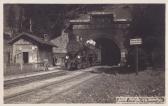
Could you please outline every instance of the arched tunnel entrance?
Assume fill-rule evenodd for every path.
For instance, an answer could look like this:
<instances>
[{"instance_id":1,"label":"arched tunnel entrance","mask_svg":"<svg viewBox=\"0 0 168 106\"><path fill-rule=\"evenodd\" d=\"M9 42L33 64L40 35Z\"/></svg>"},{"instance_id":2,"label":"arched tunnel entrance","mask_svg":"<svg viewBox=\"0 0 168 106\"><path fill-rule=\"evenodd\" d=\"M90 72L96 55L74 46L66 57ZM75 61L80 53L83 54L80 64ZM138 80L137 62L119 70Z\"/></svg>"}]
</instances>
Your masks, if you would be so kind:
<instances>
[{"instance_id":1,"label":"arched tunnel entrance","mask_svg":"<svg viewBox=\"0 0 168 106\"><path fill-rule=\"evenodd\" d=\"M101 53L101 64L104 65L117 65L120 61L121 56L120 53L120 48L115 44L116 43L111 40L112 39L105 38L98 38L94 41L96 41L96 47L98 47L100 49Z\"/></svg>"}]
</instances>

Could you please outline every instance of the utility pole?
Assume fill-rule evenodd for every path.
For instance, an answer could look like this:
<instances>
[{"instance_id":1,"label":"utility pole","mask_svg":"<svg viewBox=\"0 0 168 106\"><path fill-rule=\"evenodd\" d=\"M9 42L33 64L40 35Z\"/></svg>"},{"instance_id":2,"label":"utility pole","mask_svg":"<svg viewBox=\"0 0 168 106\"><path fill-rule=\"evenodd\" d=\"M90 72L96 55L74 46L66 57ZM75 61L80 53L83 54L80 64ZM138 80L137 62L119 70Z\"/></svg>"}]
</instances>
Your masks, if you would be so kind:
<instances>
[{"instance_id":1,"label":"utility pole","mask_svg":"<svg viewBox=\"0 0 168 106\"><path fill-rule=\"evenodd\" d=\"M136 75L138 75L139 67L139 61L138 63L139 57L138 58L139 53L139 49L137 44L136 46L136 59L135 57L136 61Z\"/></svg>"},{"instance_id":2,"label":"utility pole","mask_svg":"<svg viewBox=\"0 0 168 106\"><path fill-rule=\"evenodd\" d=\"M136 75L138 75L139 67L139 45L143 44L142 43L142 39L140 38L133 38L135 39L130 39L130 45L134 46L136 50L136 56L135 54L136 58L135 56L136 67L135 72L136 70Z\"/></svg>"}]
</instances>

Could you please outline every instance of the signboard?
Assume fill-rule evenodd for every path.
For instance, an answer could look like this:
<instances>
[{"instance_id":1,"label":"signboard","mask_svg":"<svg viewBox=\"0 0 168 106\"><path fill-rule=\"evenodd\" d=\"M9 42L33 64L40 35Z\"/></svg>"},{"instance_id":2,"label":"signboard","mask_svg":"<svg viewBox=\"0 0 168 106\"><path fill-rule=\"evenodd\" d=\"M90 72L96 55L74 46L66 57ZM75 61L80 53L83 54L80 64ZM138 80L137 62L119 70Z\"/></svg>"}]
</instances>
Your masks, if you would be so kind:
<instances>
[{"instance_id":1,"label":"signboard","mask_svg":"<svg viewBox=\"0 0 168 106\"><path fill-rule=\"evenodd\" d=\"M142 39L140 38L136 38L134 39L130 39L130 45L138 45L142 44Z\"/></svg>"},{"instance_id":2,"label":"signboard","mask_svg":"<svg viewBox=\"0 0 168 106\"><path fill-rule=\"evenodd\" d=\"M142 44L142 39L140 38L133 38L135 39L130 39L130 45L138 45ZM139 50L138 46L135 46L136 48L135 47L136 51L136 59L135 57L136 61L136 75L138 75L138 69L139 71L138 66L138 59L139 61L138 56L138 52L139 52L138 48Z\"/></svg>"},{"instance_id":3,"label":"signboard","mask_svg":"<svg viewBox=\"0 0 168 106\"><path fill-rule=\"evenodd\" d=\"M125 58L123 57L125 57L125 52L121 52L121 57Z\"/></svg>"}]
</instances>

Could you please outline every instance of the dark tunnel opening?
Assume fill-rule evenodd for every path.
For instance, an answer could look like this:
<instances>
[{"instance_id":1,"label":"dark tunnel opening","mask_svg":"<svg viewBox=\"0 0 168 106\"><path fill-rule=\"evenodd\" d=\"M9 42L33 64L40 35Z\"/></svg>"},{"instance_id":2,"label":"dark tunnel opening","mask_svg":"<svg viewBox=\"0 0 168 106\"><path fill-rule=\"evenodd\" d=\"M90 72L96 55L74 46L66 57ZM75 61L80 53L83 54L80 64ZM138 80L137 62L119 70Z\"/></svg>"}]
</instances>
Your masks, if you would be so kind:
<instances>
[{"instance_id":1,"label":"dark tunnel opening","mask_svg":"<svg viewBox=\"0 0 168 106\"><path fill-rule=\"evenodd\" d=\"M106 38L99 38L95 40L97 45L96 46L101 49L101 65L117 65L120 61L121 56L120 54L120 50L118 46L113 42L113 40Z\"/></svg>"}]
</instances>

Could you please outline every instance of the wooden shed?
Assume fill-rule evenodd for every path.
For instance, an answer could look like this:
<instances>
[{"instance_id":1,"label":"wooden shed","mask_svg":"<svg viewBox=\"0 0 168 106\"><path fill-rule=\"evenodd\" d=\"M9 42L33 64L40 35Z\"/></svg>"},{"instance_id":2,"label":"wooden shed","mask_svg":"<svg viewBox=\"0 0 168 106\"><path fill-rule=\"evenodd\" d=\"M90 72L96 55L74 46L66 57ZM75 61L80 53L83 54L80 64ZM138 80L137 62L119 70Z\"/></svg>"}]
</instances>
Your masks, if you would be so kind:
<instances>
[{"instance_id":1,"label":"wooden shed","mask_svg":"<svg viewBox=\"0 0 168 106\"><path fill-rule=\"evenodd\" d=\"M52 43L51 42L44 39L38 37L34 35L29 33L24 32L19 34L11 40L9 41L10 42L8 43L12 45L11 57L12 55L12 63L18 63L25 64L38 63L46 61L48 61L49 64L52 65L52 57L53 59L52 48L54 47L58 47Z\"/></svg>"}]
</instances>

